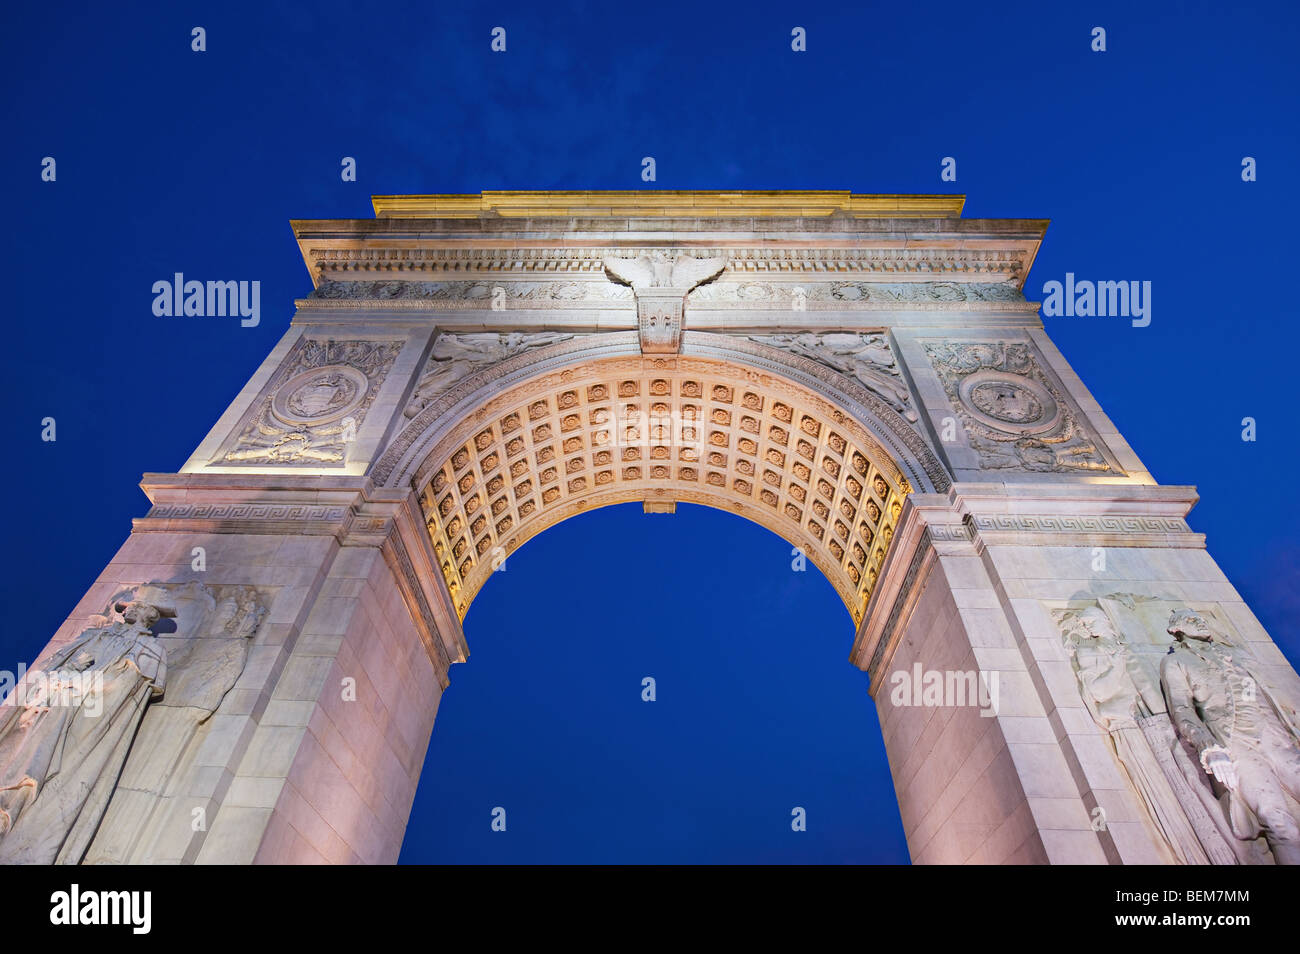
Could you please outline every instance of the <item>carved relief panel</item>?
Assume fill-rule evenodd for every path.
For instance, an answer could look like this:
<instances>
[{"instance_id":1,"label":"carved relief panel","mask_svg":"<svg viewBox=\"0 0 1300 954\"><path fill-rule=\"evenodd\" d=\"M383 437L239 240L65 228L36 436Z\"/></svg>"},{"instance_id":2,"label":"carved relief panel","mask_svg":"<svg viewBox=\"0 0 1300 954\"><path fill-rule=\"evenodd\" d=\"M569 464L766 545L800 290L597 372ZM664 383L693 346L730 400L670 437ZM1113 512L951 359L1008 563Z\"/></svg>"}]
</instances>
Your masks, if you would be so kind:
<instances>
[{"instance_id":1,"label":"carved relief panel","mask_svg":"<svg viewBox=\"0 0 1300 954\"><path fill-rule=\"evenodd\" d=\"M91 617L85 629L25 676L0 721L0 863L122 863L136 838L154 836L162 796L179 781L175 774L204 722L213 715L245 669L251 644L268 612L269 595L251 586L155 583L128 588L109 601L105 614ZM180 823L189 831L188 811Z\"/></svg>"},{"instance_id":2,"label":"carved relief panel","mask_svg":"<svg viewBox=\"0 0 1300 954\"><path fill-rule=\"evenodd\" d=\"M983 341L962 343L923 341L924 350L983 469L1047 473L1092 473L1125 476L1096 436L1090 432L1070 405L1060 385L1040 366L1028 341Z\"/></svg>"},{"instance_id":3,"label":"carved relief panel","mask_svg":"<svg viewBox=\"0 0 1300 954\"><path fill-rule=\"evenodd\" d=\"M1123 593L1116 593L1051 609L1086 708L1101 731L1166 861L1184 864L1300 864L1300 738L1294 700L1267 684L1263 666L1215 608L1192 608L1181 602Z\"/></svg>"},{"instance_id":4,"label":"carved relief panel","mask_svg":"<svg viewBox=\"0 0 1300 954\"><path fill-rule=\"evenodd\" d=\"M806 333L750 336L752 340L779 348L790 353L804 356L854 379L881 398L909 422L916 422L918 418L909 389L901 374L886 335L879 333Z\"/></svg>"},{"instance_id":5,"label":"carved relief panel","mask_svg":"<svg viewBox=\"0 0 1300 954\"><path fill-rule=\"evenodd\" d=\"M343 340L304 338L296 343L239 428L224 444L212 463L221 466L278 466L345 467L349 450L404 341L359 339Z\"/></svg>"},{"instance_id":6,"label":"carved relief panel","mask_svg":"<svg viewBox=\"0 0 1300 954\"><path fill-rule=\"evenodd\" d=\"M602 306L625 304L634 300L631 288L597 280L529 281L514 279L494 283L479 281L418 281L396 280L356 281L325 281L308 296L311 301L349 301L353 300L435 302L444 310L492 309L498 301L513 307L569 307L591 303Z\"/></svg>"},{"instance_id":7,"label":"carved relief panel","mask_svg":"<svg viewBox=\"0 0 1300 954\"><path fill-rule=\"evenodd\" d=\"M690 301L704 303L742 303L750 305L770 304L789 309L793 298L800 297L810 302L833 304L876 303L939 304L1005 302L1024 302L1024 295L1016 284L1009 282L937 282L809 281L802 283L742 280L727 282L721 281L699 287L690 293Z\"/></svg>"},{"instance_id":8,"label":"carved relief panel","mask_svg":"<svg viewBox=\"0 0 1300 954\"><path fill-rule=\"evenodd\" d=\"M529 334L517 333L444 333L438 334L415 390L404 411L405 417L413 417L459 381L484 368L530 350L573 338L571 334L545 332Z\"/></svg>"}]
</instances>

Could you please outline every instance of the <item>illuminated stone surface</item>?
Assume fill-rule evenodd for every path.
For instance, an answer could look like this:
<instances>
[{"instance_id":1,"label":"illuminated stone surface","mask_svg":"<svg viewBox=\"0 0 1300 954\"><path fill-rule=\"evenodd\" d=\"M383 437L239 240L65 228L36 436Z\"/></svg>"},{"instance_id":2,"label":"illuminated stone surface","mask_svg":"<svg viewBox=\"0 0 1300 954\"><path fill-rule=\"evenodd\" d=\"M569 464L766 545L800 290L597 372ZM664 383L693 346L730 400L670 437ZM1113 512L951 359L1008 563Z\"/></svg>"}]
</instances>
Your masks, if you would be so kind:
<instances>
[{"instance_id":1,"label":"illuminated stone surface","mask_svg":"<svg viewBox=\"0 0 1300 954\"><path fill-rule=\"evenodd\" d=\"M1174 637L1163 619L1189 609L1233 649L1292 742L1300 680L1183 520L1196 498L1192 488L1158 486L1050 342L1021 290L1047 222L960 219L960 196L644 192L375 197L376 219L293 223L313 284L287 333L178 474L147 474L142 484L153 505L41 655L47 659L92 627L122 593L191 585L244 594L260 611L238 667L223 662L220 697L181 705L170 697L202 656L176 649L161 698L151 702L84 860L142 862L391 862L397 858L442 690L467 653L460 622L490 572L525 540L571 515L613 502L640 501L648 514L670 514L682 500L727 509L777 532L826 573L858 627L850 659L869 674L912 858L918 863L1272 861L1293 858L1295 805L1286 799L1286 746L1239 739L1225 750L1254 773L1235 803L1265 802L1259 833L1220 824L1223 805L1197 758L1223 764L1147 692ZM931 672L996 686L996 704L924 699L919 680ZM20 771L10 750L23 736L0 722L0 773ZM919 697L901 701L895 689L915 672ZM205 621L176 636L198 639Z\"/></svg>"}]
</instances>

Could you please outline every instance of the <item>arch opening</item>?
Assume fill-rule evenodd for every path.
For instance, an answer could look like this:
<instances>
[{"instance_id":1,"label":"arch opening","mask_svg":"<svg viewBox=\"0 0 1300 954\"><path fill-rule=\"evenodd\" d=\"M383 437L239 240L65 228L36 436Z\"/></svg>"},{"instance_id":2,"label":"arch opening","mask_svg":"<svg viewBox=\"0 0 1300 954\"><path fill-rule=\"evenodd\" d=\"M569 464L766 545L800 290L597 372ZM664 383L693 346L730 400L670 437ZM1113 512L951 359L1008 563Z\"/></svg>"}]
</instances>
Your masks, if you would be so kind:
<instances>
[{"instance_id":1,"label":"arch opening","mask_svg":"<svg viewBox=\"0 0 1300 954\"><path fill-rule=\"evenodd\" d=\"M683 504L672 518L645 517L635 503L577 515L536 536L484 585L465 619L473 665L461 667L440 706L402 850L403 863L453 863L491 857L512 863L636 861L650 863L835 862L908 863L906 840L875 705L858 670L843 663L854 630L828 583L813 565L794 573L784 540L732 513ZM502 805L525 838L504 839L486 825L485 807ZM792 808L803 805L812 824L791 838ZM547 639L532 621L537 613L560 622ZM683 546L683 540L716 540L717 547Z\"/></svg>"}]
</instances>

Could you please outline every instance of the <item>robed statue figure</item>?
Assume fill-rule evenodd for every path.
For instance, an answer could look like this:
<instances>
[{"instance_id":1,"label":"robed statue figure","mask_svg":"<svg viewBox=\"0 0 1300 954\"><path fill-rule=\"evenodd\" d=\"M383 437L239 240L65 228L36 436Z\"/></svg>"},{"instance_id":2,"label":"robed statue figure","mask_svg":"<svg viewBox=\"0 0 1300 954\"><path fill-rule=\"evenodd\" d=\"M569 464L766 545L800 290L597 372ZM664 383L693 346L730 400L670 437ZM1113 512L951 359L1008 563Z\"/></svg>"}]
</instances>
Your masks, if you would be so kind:
<instances>
[{"instance_id":1,"label":"robed statue figure","mask_svg":"<svg viewBox=\"0 0 1300 954\"><path fill-rule=\"evenodd\" d=\"M136 600L114 604L111 617L85 632L50 658L40 670L29 674L0 709L0 863L78 863L95 835L149 701L164 692L166 668L162 641L150 631L163 614L156 605Z\"/></svg>"}]
</instances>

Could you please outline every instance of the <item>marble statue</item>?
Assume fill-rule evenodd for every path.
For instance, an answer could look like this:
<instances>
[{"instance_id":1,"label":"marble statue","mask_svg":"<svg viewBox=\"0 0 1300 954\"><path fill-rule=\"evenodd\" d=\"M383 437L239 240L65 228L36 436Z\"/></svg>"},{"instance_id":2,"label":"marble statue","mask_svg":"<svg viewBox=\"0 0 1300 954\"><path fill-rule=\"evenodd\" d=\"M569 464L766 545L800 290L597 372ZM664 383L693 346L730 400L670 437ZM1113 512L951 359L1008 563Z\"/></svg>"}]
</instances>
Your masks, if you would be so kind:
<instances>
[{"instance_id":1,"label":"marble statue","mask_svg":"<svg viewBox=\"0 0 1300 954\"><path fill-rule=\"evenodd\" d=\"M78 860L95 834L148 703L165 690L167 667L162 643L151 631L164 612L156 605L134 600L114 605L111 618L98 617L99 622L49 659L41 671L57 680L90 680L91 690L69 701L42 694L4 706L0 719L0 863L57 863Z\"/></svg>"},{"instance_id":2,"label":"marble statue","mask_svg":"<svg viewBox=\"0 0 1300 954\"><path fill-rule=\"evenodd\" d=\"M194 582L182 584L149 584L136 591L164 602L175 611L176 632L160 634L169 666L165 693L150 704L99 830L81 860L81 864L126 864L142 860L140 853L151 837L180 832L186 840L191 834L189 809L171 807L177 790L171 766L192 762L202 745L205 726L244 671L252 642L269 611L256 588L244 585L205 585Z\"/></svg>"},{"instance_id":3,"label":"marble statue","mask_svg":"<svg viewBox=\"0 0 1300 954\"><path fill-rule=\"evenodd\" d=\"M24 679L0 711L0 863L127 863L133 842L126 836L156 830L165 805L158 799L139 800L141 794L164 795L175 765L184 762L199 732L245 669L251 642L268 612L256 588L242 585L208 585L189 583L149 583L128 589L109 603L108 616L91 617L91 626ZM146 824L123 824L123 812L147 812ZM122 801L122 787L131 788L135 800Z\"/></svg>"},{"instance_id":4,"label":"marble statue","mask_svg":"<svg viewBox=\"0 0 1300 954\"><path fill-rule=\"evenodd\" d=\"M1058 620L1065 638L1065 647L1076 672L1084 702L1095 722L1105 731L1119 761L1171 860L1184 864L1205 864L1212 863L1151 745L1143 724L1153 721L1165 721L1165 705L1158 682L1116 632L1108 615L1099 607L1092 607L1060 614ZM1216 843L1220 857L1213 859L1218 863L1233 863L1233 856Z\"/></svg>"},{"instance_id":5,"label":"marble statue","mask_svg":"<svg viewBox=\"0 0 1300 954\"><path fill-rule=\"evenodd\" d=\"M1205 616L1186 608L1172 612L1166 631L1176 639L1161 663L1161 683L1168 701L1170 716L1180 737L1195 752L1205 773L1212 778L1224 801L1233 834L1244 842L1264 835L1276 864L1300 864L1300 824L1287 796L1300 801L1300 736L1293 712L1276 700L1259 675L1250 654L1216 636Z\"/></svg>"}]
</instances>

